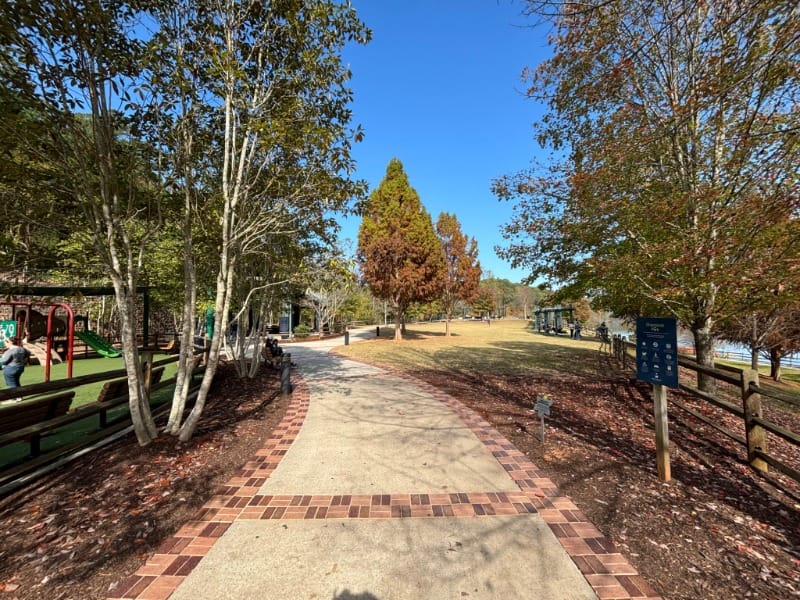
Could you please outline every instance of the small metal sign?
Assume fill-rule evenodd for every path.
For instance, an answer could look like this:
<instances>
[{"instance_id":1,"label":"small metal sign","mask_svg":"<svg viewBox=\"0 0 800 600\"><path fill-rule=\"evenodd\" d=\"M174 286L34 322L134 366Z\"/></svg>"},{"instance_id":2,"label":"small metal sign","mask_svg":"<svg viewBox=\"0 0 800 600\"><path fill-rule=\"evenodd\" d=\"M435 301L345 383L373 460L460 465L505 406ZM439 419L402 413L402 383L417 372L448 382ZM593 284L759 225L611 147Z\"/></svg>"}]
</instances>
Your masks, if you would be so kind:
<instances>
[{"instance_id":1,"label":"small metal sign","mask_svg":"<svg viewBox=\"0 0 800 600\"><path fill-rule=\"evenodd\" d=\"M545 396L546 397L537 397L534 407L535 412L541 417L550 416L550 411L552 404L552 400Z\"/></svg>"},{"instance_id":2,"label":"small metal sign","mask_svg":"<svg viewBox=\"0 0 800 600\"><path fill-rule=\"evenodd\" d=\"M543 445L545 441L545 427L544 416L550 416L550 411L553 401L546 396L541 397L537 396L533 411L534 410L539 416L540 422L541 440Z\"/></svg>"},{"instance_id":3,"label":"small metal sign","mask_svg":"<svg viewBox=\"0 0 800 600\"><path fill-rule=\"evenodd\" d=\"M0 322L0 347L6 347L6 340L16 336L18 324L16 320L4 320Z\"/></svg>"},{"instance_id":4,"label":"small metal sign","mask_svg":"<svg viewBox=\"0 0 800 600\"><path fill-rule=\"evenodd\" d=\"M677 322L672 318L661 318L637 317L636 342L637 379L674 388L678 388Z\"/></svg>"}]
</instances>

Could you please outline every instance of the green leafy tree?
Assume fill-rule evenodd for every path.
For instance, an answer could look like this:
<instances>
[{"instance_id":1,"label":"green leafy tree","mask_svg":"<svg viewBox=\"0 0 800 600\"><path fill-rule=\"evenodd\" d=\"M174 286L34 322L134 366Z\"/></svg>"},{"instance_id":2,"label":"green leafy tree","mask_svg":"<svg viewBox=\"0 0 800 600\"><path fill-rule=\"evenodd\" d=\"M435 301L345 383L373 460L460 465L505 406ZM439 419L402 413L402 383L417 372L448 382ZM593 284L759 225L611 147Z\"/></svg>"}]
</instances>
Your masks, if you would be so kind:
<instances>
[{"instance_id":1,"label":"green leafy tree","mask_svg":"<svg viewBox=\"0 0 800 600\"><path fill-rule=\"evenodd\" d=\"M340 313L346 322L356 322L368 324L382 323L384 302L374 297L367 286L354 284L350 293L340 309Z\"/></svg>"},{"instance_id":2,"label":"green leafy tree","mask_svg":"<svg viewBox=\"0 0 800 600\"><path fill-rule=\"evenodd\" d=\"M491 315L494 307L494 290L483 282L480 283L477 294L472 302L471 309L474 316L478 316Z\"/></svg>"},{"instance_id":3,"label":"green leafy tree","mask_svg":"<svg viewBox=\"0 0 800 600\"><path fill-rule=\"evenodd\" d=\"M764 266L754 263L765 232L797 210L796 180L800 151L796 114L800 93L800 42L796 6L786 1L749 4L719 2L698 3L688 0L612 2L593 0L581 3L528 2L529 10L553 18L553 57L530 74L530 95L547 101L551 110L539 125L539 139L565 157L562 162L498 180L494 188L499 197L517 200L515 218L503 232L510 243L500 252L515 265L531 268L531 277L544 276L571 297L587 296L622 317L650 314L676 317L693 332L699 363L713 365L713 323L726 313L726 305L742 278ZM699 387L710 391L714 383L701 375Z\"/></svg>"},{"instance_id":4,"label":"green leafy tree","mask_svg":"<svg viewBox=\"0 0 800 600\"><path fill-rule=\"evenodd\" d=\"M268 4L202 0L195 2L175 2L157 13L164 35L158 37L150 54L170 60L154 79L153 92L169 110L170 135L161 139L174 159L167 173L184 194L184 231L189 234L202 222L217 254L207 267L216 274L214 293L215 328L209 351L209 362L194 407L182 423L184 394L179 398L177 388L168 428L185 440L191 437L200 419L222 349L229 313L246 320L266 309L277 280L267 281L253 272L253 267L275 258L276 242L293 235L295 242L282 248L302 266L311 250L331 242L337 225L329 214L346 209L349 201L362 195L364 186L348 176L354 170L349 148L361 133L350 129L348 70L340 54L345 42L365 43L370 35L351 6L328 0L302 0ZM184 331L179 378L186 362L188 315L194 308L195 240L186 238ZM180 103L168 104L176 89ZM211 155L210 163L201 157Z\"/></svg>"},{"instance_id":5,"label":"green leafy tree","mask_svg":"<svg viewBox=\"0 0 800 600\"><path fill-rule=\"evenodd\" d=\"M441 213L436 224L436 231L441 243L445 259L445 266L443 288L440 299L441 307L445 313L446 323L446 336L450 336L450 321L459 302L469 302L475 297L480 282L481 270L478 258L478 249L476 240L467 236L462 233L460 224L456 216L448 213Z\"/></svg>"},{"instance_id":6,"label":"green leafy tree","mask_svg":"<svg viewBox=\"0 0 800 600\"><path fill-rule=\"evenodd\" d=\"M741 280L737 293L730 300L731 308L728 315L718 320L715 329L715 337L749 347L751 354L751 368L757 369L760 355L770 359L770 376L777 381L781 379L781 359L788 354L800 350L800 282L800 246L797 242L800 222L792 217L781 227L775 227L769 233L769 243L762 248L763 255L756 263L764 265L779 263L783 268L770 268L754 271L745 279Z\"/></svg>"},{"instance_id":7,"label":"green leafy tree","mask_svg":"<svg viewBox=\"0 0 800 600\"><path fill-rule=\"evenodd\" d=\"M137 439L141 445L149 443L157 434L142 381L136 337L137 313L137 293L145 250L158 226L160 187L154 176L152 149L139 142L134 121L126 109L132 101L130 93L141 82L143 45L137 30L140 8L124 1L104 4L79 0L58 2L18 2L11 0L4 3L2 13L10 20L0 31L7 61L30 73L36 85L19 87L30 105L41 108L52 127L51 140L62 182L68 182L67 191L85 216L84 227L89 233L93 248L115 290L125 367L128 375L129 407Z\"/></svg>"},{"instance_id":8,"label":"green leafy tree","mask_svg":"<svg viewBox=\"0 0 800 600\"><path fill-rule=\"evenodd\" d=\"M308 269L307 277L308 283L304 296L304 304L313 310L318 336L322 337L325 326L334 331L334 320L338 317L343 318L342 307L350 295L355 278L352 269L353 265L347 261L339 249L334 249L313 258Z\"/></svg>"},{"instance_id":9,"label":"green leafy tree","mask_svg":"<svg viewBox=\"0 0 800 600\"><path fill-rule=\"evenodd\" d=\"M485 279L481 283L481 287L489 291L492 299L492 303L491 312L498 317L505 317L507 309L513 305L516 297L516 287L510 280L503 278L490 277Z\"/></svg>"},{"instance_id":10,"label":"green leafy tree","mask_svg":"<svg viewBox=\"0 0 800 600\"><path fill-rule=\"evenodd\" d=\"M412 302L425 302L436 298L441 292L444 282L445 263L441 245L436 235L429 215L422 205L416 191L411 187L401 162L397 159L392 159L387 168L385 177L369 197L359 231L358 246L358 258L363 279L367 282L375 296L387 300L392 306L395 322L395 340L402 339L401 320L405 311Z\"/></svg>"}]
</instances>

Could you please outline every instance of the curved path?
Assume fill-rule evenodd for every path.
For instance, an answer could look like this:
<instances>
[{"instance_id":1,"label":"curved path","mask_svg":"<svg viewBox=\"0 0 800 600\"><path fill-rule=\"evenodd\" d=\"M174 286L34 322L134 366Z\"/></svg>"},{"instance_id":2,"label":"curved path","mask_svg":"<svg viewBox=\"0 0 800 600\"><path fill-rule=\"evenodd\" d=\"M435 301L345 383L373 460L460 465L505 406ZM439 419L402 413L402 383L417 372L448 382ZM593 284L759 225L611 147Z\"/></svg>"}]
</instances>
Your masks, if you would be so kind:
<instances>
[{"instance_id":1,"label":"curved path","mask_svg":"<svg viewBox=\"0 0 800 600\"><path fill-rule=\"evenodd\" d=\"M656 594L612 545L532 463L489 424L453 398L428 385L396 373L328 354L341 340L286 345L299 369L291 406L281 426L242 471L136 573L120 585L111 598L192 600L251 599L387 600L402 599L564 599L657 598ZM373 329L350 333L353 342L374 336Z\"/></svg>"}]
</instances>

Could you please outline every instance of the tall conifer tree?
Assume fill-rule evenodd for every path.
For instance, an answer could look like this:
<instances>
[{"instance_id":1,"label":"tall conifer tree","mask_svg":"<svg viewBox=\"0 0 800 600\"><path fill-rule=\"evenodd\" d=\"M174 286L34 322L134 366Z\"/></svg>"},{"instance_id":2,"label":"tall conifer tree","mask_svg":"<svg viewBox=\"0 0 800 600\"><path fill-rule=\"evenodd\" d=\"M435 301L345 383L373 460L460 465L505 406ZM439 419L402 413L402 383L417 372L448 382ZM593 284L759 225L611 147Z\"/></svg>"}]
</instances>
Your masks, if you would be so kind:
<instances>
[{"instance_id":1,"label":"tall conifer tree","mask_svg":"<svg viewBox=\"0 0 800 600\"><path fill-rule=\"evenodd\" d=\"M418 194L410 185L402 164L398 159L392 159L388 165L385 177L377 188L370 195L359 232L358 254L362 275L376 297L386 300L392 305L395 321L395 339L402 339L401 320L408 305L413 302L424 302L437 298L442 289L445 263L441 245L434 230L430 216L421 204Z\"/></svg>"}]
</instances>

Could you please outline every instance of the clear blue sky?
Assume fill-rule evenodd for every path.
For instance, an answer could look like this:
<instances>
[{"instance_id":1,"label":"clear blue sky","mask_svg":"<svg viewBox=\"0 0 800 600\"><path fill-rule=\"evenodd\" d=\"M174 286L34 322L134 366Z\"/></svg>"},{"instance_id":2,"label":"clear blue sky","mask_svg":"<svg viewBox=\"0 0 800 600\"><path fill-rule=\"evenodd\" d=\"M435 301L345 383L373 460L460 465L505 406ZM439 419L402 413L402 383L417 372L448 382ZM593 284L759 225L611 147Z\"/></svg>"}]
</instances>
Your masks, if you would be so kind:
<instances>
[{"instance_id":1,"label":"clear blue sky","mask_svg":"<svg viewBox=\"0 0 800 600\"><path fill-rule=\"evenodd\" d=\"M455 213L465 234L477 238L483 270L518 283L527 273L513 269L496 255L493 246L504 243L499 228L512 218L512 205L495 199L490 190L492 179L525 169L540 149L533 138L533 123L542 113L542 107L524 97L521 73L526 66L533 67L549 55L545 28L533 28L531 19L522 15L523 1L513 0L351 0L360 17L373 32L373 41L365 46L348 47L344 55L353 73L354 122L363 125L366 138L353 149L357 165L356 177L367 181L371 190L378 186L392 157L400 159L410 180L435 223L441 212ZM342 237L356 241L360 218L343 221Z\"/></svg>"}]
</instances>

